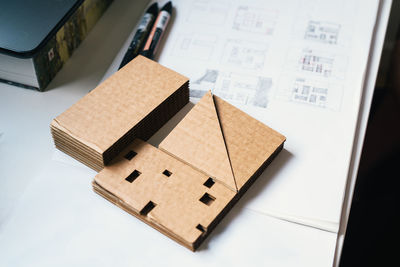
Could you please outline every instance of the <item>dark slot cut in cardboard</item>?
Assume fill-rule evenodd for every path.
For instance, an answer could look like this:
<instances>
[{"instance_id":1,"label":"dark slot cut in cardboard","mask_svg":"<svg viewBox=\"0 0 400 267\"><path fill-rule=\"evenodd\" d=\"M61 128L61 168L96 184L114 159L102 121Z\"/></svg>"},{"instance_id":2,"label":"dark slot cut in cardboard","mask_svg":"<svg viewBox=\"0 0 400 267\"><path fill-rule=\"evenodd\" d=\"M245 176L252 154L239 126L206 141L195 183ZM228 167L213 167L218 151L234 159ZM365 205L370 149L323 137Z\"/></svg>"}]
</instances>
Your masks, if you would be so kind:
<instances>
[{"instance_id":1,"label":"dark slot cut in cardboard","mask_svg":"<svg viewBox=\"0 0 400 267\"><path fill-rule=\"evenodd\" d=\"M99 171L113 159L130 143L136 138L147 140L189 101L189 83L187 78L157 63L139 55L122 69L110 77L52 121L51 126L51 131L56 147L95 170Z\"/></svg>"}]
</instances>

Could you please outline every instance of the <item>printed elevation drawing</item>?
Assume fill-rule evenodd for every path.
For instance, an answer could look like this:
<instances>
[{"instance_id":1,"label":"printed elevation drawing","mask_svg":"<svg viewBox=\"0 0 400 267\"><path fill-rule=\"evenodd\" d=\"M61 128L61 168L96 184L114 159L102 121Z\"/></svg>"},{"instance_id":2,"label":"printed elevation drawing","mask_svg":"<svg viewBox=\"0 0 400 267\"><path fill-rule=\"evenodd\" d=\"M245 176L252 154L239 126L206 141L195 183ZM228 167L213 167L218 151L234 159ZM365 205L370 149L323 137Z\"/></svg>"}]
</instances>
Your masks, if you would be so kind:
<instances>
[{"instance_id":1,"label":"printed elevation drawing","mask_svg":"<svg viewBox=\"0 0 400 267\"><path fill-rule=\"evenodd\" d=\"M222 26L227 18L228 13L227 9L229 9L230 1L224 1L202 0L192 1L187 18L187 22L205 25L209 25Z\"/></svg>"},{"instance_id":2,"label":"printed elevation drawing","mask_svg":"<svg viewBox=\"0 0 400 267\"><path fill-rule=\"evenodd\" d=\"M240 69L244 68L254 70L261 70L264 66L266 59L268 46L264 43L257 42L253 42L239 39L240 40L227 40L225 45L222 59L221 63L225 65L230 66L234 65Z\"/></svg>"},{"instance_id":3,"label":"printed elevation drawing","mask_svg":"<svg viewBox=\"0 0 400 267\"><path fill-rule=\"evenodd\" d=\"M304 37L305 40L310 40L328 44L336 44L338 40L338 37L340 29L340 25L338 24L328 22L316 21L309 21L308 24Z\"/></svg>"},{"instance_id":4,"label":"printed elevation drawing","mask_svg":"<svg viewBox=\"0 0 400 267\"><path fill-rule=\"evenodd\" d=\"M266 35L272 35L274 31L278 14L277 10L270 10L263 8L252 7L246 6L239 6L237 8L233 24L233 29L240 31L247 32L256 33Z\"/></svg>"},{"instance_id":5,"label":"printed elevation drawing","mask_svg":"<svg viewBox=\"0 0 400 267\"><path fill-rule=\"evenodd\" d=\"M342 83L345 78L345 74L347 65L347 61L346 57L329 52L308 48L294 48L288 53L286 66L292 73L288 73L282 76L277 94L277 98L295 103L301 103L319 107L326 108L336 111L340 110L343 94L343 87Z\"/></svg>"},{"instance_id":6,"label":"printed elevation drawing","mask_svg":"<svg viewBox=\"0 0 400 267\"><path fill-rule=\"evenodd\" d=\"M172 51L172 56L186 57L195 59L200 60L209 60L211 57L218 40L216 35L208 34L192 33L194 34L183 34L179 35L175 43L174 48Z\"/></svg>"},{"instance_id":7,"label":"printed elevation drawing","mask_svg":"<svg viewBox=\"0 0 400 267\"><path fill-rule=\"evenodd\" d=\"M277 98L282 100L289 101L296 103L300 103L318 107L325 108L335 111L339 111L342 103L343 89L341 85L327 82L323 81L323 82L317 80L301 78L294 78L284 77L281 81L281 86L282 90L279 90L278 93Z\"/></svg>"}]
</instances>

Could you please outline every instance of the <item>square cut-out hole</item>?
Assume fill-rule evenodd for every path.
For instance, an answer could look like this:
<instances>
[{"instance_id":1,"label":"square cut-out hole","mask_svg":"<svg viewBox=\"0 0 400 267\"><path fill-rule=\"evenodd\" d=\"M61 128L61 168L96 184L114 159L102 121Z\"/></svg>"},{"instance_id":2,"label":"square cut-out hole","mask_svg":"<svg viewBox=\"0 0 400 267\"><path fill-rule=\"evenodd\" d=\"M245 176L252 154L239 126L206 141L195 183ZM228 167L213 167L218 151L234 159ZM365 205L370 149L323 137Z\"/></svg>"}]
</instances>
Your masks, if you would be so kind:
<instances>
[{"instance_id":1,"label":"square cut-out hole","mask_svg":"<svg viewBox=\"0 0 400 267\"><path fill-rule=\"evenodd\" d=\"M147 216L147 214L157 205L151 201L149 201L146 205L140 212L141 215L146 216Z\"/></svg>"},{"instance_id":2,"label":"square cut-out hole","mask_svg":"<svg viewBox=\"0 0 400 267\"><path fill-rule=\"evenodd\" d=\"M209 177L205 183L203 185L209 188L211 188L214 184L215 183L213 179L210 177Z\"/></svg>"},{"instance_id":3,"label":"square cut-out hole","mask_svg":"<svg viewBox=\"0 0 400 267\"><path fill-rule=\"evenodd\" d=\"M139 170L134 170L129 176L125 178L125 180L131 183L139 176L140 176L141 172L137 171Z\"/></svg>"},{"instance_id":4,"label":"square cut-out hole","mask_svg":"<svg viewBox=\"0 0 400 267\"><path fill-rule=\"evenodd\" d=\"M215 198L215 197L212 196L207 193L206 193L198 200L205 204L209 206L214 202Z\"/></svg>"},{"instance_id":5,"label":"square cut-out hole","mask_svg":"<svg viewBox=\"0 0 400 267\"><path fill-rule=\"evenodd\" d=\"M166 169L163 171L163 174L168 177L170 177L172 174L172 172L171 172Z\"/></svg>"},{"instance_id":6,"label":"square cut-out hole","mask_svg":"<svg viewBox=\"0 0 400 267\"><path fill-rule=\"evenodd\" d=\"M206 231L204 227L200 224L199 223L196 227L196 229L200 230L203 234L205 231Z\"/></svg>"},{"instance_id":7,"label":"square cut-out hole","mask_svg":"<svg viewBox=\"0 0 400 267\"><path fill-rule=\"evenodd\" d=\"M137 153L131 150L131 151L128 152L124 157L128 160L130 160L137 155Z\"/></svg>"}]
</instances>

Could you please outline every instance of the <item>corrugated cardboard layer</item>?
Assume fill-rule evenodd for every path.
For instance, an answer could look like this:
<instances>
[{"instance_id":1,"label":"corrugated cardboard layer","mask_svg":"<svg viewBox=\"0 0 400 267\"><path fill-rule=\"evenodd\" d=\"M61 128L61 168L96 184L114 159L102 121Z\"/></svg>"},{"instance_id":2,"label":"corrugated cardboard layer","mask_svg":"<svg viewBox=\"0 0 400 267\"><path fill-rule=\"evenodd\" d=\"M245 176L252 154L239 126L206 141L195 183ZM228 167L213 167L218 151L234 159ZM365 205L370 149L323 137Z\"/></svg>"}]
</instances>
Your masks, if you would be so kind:
<instances>
[{"instance_id":1,"label":"corrugated cardboard layer","mask_svg":"<svg viewBox=\"0 0 400 267\"><path fill-rule=\"evenodd\" d=\"M69 147L64 145L63 144L56 141L55 143L55 147L61 151L62 151L77 160L89 167L98 172L105 167L102 165L96 164L96 162L94 161L88 160L87 155L80 153L80 151Z\"/></svg>"},{"instance_id":2,"label":"corrugated cardboard layer","mask_svg":"<svg viewBox=\"0 0 400 267\"><path fill-rule=\"evenodd\" d=\"M208 93L199 101L173 130L164 141L160 144L160 148L164 151L171 154L188 163L197 169L218 180L236 192L237 188L232 172L227 151L218 118L213 101L212 95Z\"/></svg>"},{"instance_id":3,"label":"corrugated cardboard layer","mask_svg":"<svg viewBox=\"0 0 400 267\"><path fill-rule=\"evenodd\" d=\"M218 115L220 130L224 139L226 151L233 171L233 175L238 191L263 164L277 149L285 141L285 137L243 112L216 96L212 96L209 91L159 145L160 149L203 171L209 175L226 184L226 177L232 174L231 170L224 167L218 159L220 156L213 155L213 147L217 151L221 146L216 143L215 138L209 138L214 135L215 126L209 123L207 112L215 108ZM220 153L216 155L222 155L221 151Z\"/></svg>"},{"instance_id":4,"label":"corrugated cardboard layer","mask_svg":"<svg viewBox=\"0 0 400 267\"><path fill-rule=\"evenodd\" d=\"M63 152L69 153L73 151L87 159L88 165L103 166L108 163L136 137L147 140L152 135L186 104L189 99L188 82L187 78L146 58L139 56L84 97L51 122L51 129L56 142L65 144L59 149L69 148Z\"/></svg>"},{"instance_id":5,"label":"corrugated cardboard layer","mask_svg":"<svg viewBox=\"0 0 400 267\"><path fill-rule=\"evenodd\" d=\"M209 177L147 143L137 139L109 166L106 166L95 178L95 190L103 195L111 195L107 198L153 226L157 229L165 233L187 247L193 250L205 236L210 226L214 225L216 221L236 194L220 183L214 183L210 186L204 185ZM129 160L125 156L133 151L137 154ZM153 208L149 211L149 202ZM136 173L135 178L128 178Z\"/></svg>"},{"instance_id":6,"label":"corrugated cardboard layer","mask_svg":"<svg viewBox=\"0 0 400 267\"><path fill-rule=\"evenodd\" d=\"M187 78L144 57L139 56L133 60L124 68L117 72L76 103L70 108L56 118L57 122L64 127L77 136L97 146L104 152L111 146L135 125L136 125L159 105L189 80Z\"/></svg>"},{"instance_id":7,"label":"corrugated cardboard layer","mask_svg":"<svg viewBox=\"0 0 400 267\"><path fill-rule=\"evenodd\" d=\"M102 162L102 158L101 154L97 153L91 149L89 147L85 146L77 140L59 130L55 128L51 128L51 133L55 142L57 142L56 141L65 143L72 148L74 148L88 155L88 157L92 158L94 160L98 160L99 164L100 163Z\"/></svg>"}]
</instances>

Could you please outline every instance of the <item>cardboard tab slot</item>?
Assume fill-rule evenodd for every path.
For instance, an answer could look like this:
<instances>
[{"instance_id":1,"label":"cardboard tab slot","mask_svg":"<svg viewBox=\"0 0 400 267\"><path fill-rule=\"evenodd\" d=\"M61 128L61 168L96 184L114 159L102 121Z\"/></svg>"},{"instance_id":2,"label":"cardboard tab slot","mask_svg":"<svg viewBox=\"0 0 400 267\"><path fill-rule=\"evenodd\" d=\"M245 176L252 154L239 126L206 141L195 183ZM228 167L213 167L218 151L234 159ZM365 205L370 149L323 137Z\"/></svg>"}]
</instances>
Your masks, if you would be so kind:
<instances>
[{"instance_id":1,"label":"cardboard tab slot","mask_svg":"<svg viewBox=\"0 0 400 267\"><path fill-rule=\"evenodd\" d=\"M155 208L156 204L151 201L149 201L144 208L140 211L140 215L145 216L147 216L149 212Z\"/></svg>"},{"instance_id":2,"label":"cardboard tab slot","mask_svg":"<svg viewBox=\"0 0 400 267\"><path fill-rule=\"evenodd\" d=\"M215 183L213 179L210 177L209 177L205 183L203 185L207 187L207 188L211 188L214 184Z\"/></svg>"},{"instance_id":3,"label":"cardboard tab slot","mask_svg":"<svg viewBox=\"0 0 400 267\"><path fill-rule=\"evenodd\" d=\"M168 177L170 177L172 174L172 172L171 172L166 169L163 171L163 174Z\"/></svg>"},{"instance_id":4,"label":"cardboard tab slot","mask_svg":"<svg viewBox=\"0 0 400 267\"><path fill-rule=\"evenodd\" d=\"M137 153L133 151L129 151L124 157L125 159L130 160L137 155Z\"/></svg>"},{"instance_id":5,"label":"cardboard tab slot","mask_svg":"<svg viewBox=\"0 0 400 267\"><path fill-rule=\"evenodd\" d=\"M207 193L206 193L198 200L205 204L209 206L214 202L215 199L216 198Z\"/></svg>"},{"instance_id":6,"label":"cardboard tab slot","mask_svg":"<svg viewBox=\"0 0 400 267\"><path fill-rule=\"evenodd\" d=\"M135 170L126 178L125 179L125 180L131 183L138 177L140 176L141 172L137 171L139 170Z\"/></svg>"},{"instance_id":7,"label":"cardboard tab slot","mask_svg":"<svg viewBox=\"0 0 400 267\"><path fill-rule=\"evenodd\" d=\"M206 232L205 228L200 224L199 223L196 227L196 229L200 230L202 233Z\"/></svg>"}]
</instances>

